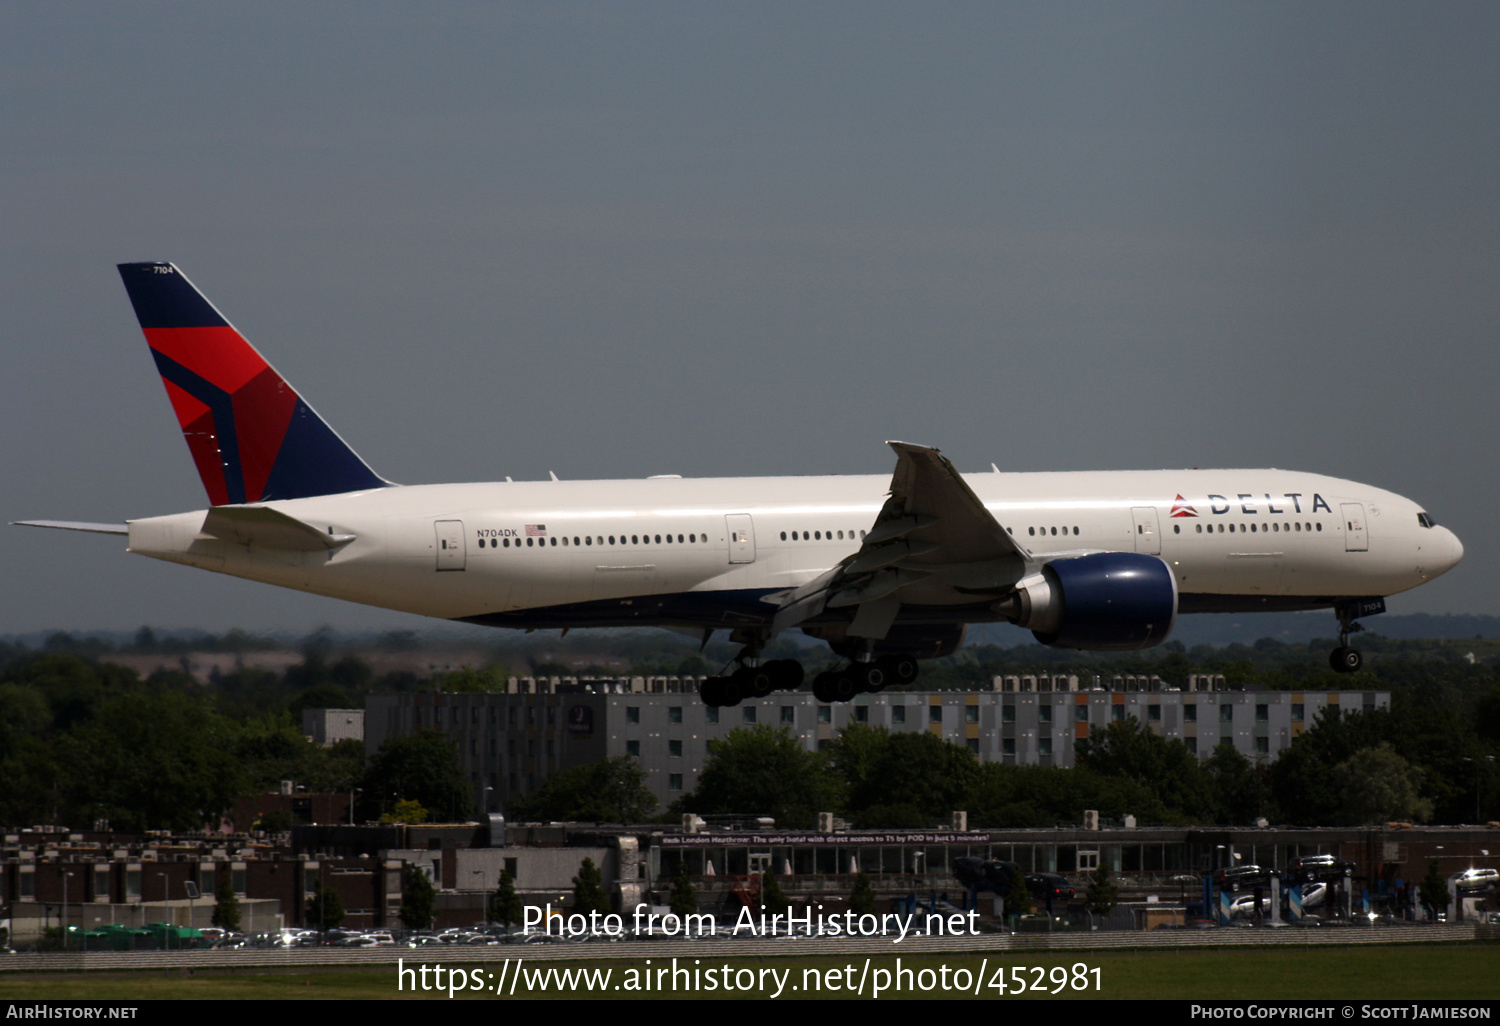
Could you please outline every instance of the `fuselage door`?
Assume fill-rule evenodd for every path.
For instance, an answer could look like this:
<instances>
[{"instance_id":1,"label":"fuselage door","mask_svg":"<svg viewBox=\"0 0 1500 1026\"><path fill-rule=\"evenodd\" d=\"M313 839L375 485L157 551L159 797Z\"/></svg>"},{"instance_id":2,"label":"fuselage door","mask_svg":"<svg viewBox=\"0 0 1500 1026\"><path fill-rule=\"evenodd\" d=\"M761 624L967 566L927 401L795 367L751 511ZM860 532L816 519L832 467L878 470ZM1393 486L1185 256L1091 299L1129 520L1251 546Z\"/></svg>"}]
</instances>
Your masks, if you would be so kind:
<instances>
[{"instance_id":1,"label":"fuselage door","mask_svg":"<svg viewBox=\"0 0 1500 1026\"><path fill-rule=\"evenodd\" d=\"M1132 512L1134 531L1135 551L1148 554L1160 555L1160 539L1158 529L1157 510L1153 507L1133 507Z\"/></svg>"},{"instance_id":2,"label":"fuselage door","mask_svg":"<svg viewBox=\"0 0 1500 1026\"><path fill-rule=\"evenodd\" d=\"M729 540L729 564L746 564L755 562L756 552L752 518L750 514L733 514L725 516Z\"/></svg>"},{"instance_id":3,"label":"fuselage door","mask_svg":"<svg viewBox=\"0 0 1500 1026\"><path fill-rule=\"evenodd\" d=\"M466 561L465 538L462 520L442 520L435 523L436 571L461 571L465 569Z\"/></svg>"},{"instance_id":4,"label":"fuselage door","mask_svg":"<svg viewBox=\"0 0 1500 1026\"><path fill-rule=\"evenodd\" d=\"M1363 503L1342 503L1341 510L1345 525L1346 551L1368 551L1368 546Z\"/></svg>"}]
</instances>

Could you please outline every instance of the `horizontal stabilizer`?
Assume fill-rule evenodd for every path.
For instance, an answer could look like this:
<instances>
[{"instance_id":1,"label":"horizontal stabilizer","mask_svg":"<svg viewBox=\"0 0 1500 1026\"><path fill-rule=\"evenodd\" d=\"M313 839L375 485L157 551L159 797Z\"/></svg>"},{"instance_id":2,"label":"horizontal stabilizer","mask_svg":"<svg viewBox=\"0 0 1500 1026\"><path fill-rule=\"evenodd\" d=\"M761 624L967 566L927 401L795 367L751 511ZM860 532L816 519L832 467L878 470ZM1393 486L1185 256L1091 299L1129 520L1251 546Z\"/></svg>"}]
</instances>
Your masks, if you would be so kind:
<instances>
[{"instance_id":1,"label":"horizontal stabilizer","mask_svg":"<svg viewBox=\"0 0 1500 1026\"><path fill-rule=\"evenodd\" d=\"M27 526L113 535L128 536L128 526L122 523L98 523L63 521L47 521L40 520L11 522L13 526Z\"/></svg>"},{"instance_id":2,"label":"horizontal stabilizer","mask_svg":"<svg viewBox=\"0 0 1500 1026\"><path fill-rule=\"evenodd\" d=\"M221 507L208 510L202 529L205 533L232 543L277 550L311 552L336 549L354 540L354 534L334 534L331 527L324 531L269 507Z\"/></svg>"}]
</instances>

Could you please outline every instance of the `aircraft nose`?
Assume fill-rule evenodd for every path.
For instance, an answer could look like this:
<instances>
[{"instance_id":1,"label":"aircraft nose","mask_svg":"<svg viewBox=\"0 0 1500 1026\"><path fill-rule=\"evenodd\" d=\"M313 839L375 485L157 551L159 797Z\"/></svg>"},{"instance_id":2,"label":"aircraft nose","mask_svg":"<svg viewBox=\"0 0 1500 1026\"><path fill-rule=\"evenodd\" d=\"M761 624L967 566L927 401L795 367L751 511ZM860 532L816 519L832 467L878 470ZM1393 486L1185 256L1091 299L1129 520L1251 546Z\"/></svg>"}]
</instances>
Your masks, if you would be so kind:
<instances>
[{"instance_id":1,"label":"aircraft nose","mask_svg":"<svg viewBox=\"0 0 1500 1026\"><path fill-rule=\"evenodd\" d=\"M1447 566L1449 570L1463 559L1464 549L1462 544L1455 534L1451 531L1447 531L1449 541L1451 548L1451 552Z\"/></svg>"}]
</instances>

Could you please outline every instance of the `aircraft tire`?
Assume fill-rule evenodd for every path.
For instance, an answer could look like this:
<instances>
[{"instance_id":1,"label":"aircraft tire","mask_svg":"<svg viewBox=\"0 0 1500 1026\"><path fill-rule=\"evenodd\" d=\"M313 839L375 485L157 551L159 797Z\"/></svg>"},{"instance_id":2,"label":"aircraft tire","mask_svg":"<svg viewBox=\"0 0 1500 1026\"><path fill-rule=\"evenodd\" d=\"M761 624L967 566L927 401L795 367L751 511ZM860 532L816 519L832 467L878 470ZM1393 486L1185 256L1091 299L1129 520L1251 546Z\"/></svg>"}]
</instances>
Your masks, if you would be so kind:
<instances>
[{"instance_id":1,"label":"aircraft tire","mask_svg":"<svg viewBox=\"0 0 1500 1026\"><path fill-rule=\"evenodd\" d=\"M830 691L835 701L844 702L852 700L861 690L861 680L854 670L848 669L835 671L831 674Z\"/></svg>"},{"instance_id":2,"label":"aircraft tire","mask_svg":"<svg viewBox=\"0 0 1500 1026\"><path fill-rule=\"evenodd\" d=\"M785 691L796 691L802 686L805 674L801 663L793 659L772 660L765 666L766 670L771 673L774 684L774 690Z\"/></svg>"},{"instance_id":3,"label":"aircraft tire","mask_svg":"<svg viewBox=\"0 0 1500 1026\"><path fill-rule=\"evenodd\" d=\"M832 691L830 676L827 672L816 674L812 684L812 689L815 699L821 703L830 704L838 700Z\"/></svg>"},{"instance_id":4,"label":"aircraft tire","mask_svg":"<svg viewBox=\"0 0 1500 1026\"><path fill-rule=\"evenodd\" d=\"M906 686L915 682L919 675L920 671L918 660L913 656L905 654L884 656L881 661L885 665L888 682L900 686Z\"/></svg>"},{"instance_id":5,"label":"aircraft tire","mask_svg":"<svg viewBox=\"0 0 1500 1026\"><path fill-rule=\"evenodd\" d=\"M1362 655L1358 650L1347 646L1341 646L1333 651L1330 656L1330 664L1333 670L1340 673L1352 673L1358 671L1362 666Z\"/></svg>"},{"instance_id":6,"label":"aircraft tire","mask_svg":"<svg viewBox=\"0 0 1500 1026\"><path fill-rule=\"evenodd\" d=\"M877 661L866 664L860 664L852 670L860 691L868 693L875 693L880 691L888 684L893 682L892 678L888 671L888 666L882 661Z\"/></svg>"},{"instance_id":7,"label":"aircraft tire","mask_svg":"<svg viewBox=\"0 0 1500 1026\"><path fill-rule=\"evenodd\" d=\"M768 664L757 667L749 667L743 666L736 670L733 677L738 684L740 693L746 697L765 698L775 690L775 676Z\"/></svg>"},{"instance_id":8,"label":"aircraft tire","mask_svg":"<svg viewBox=\"0 0 1500 1026\"><path fill-rule=\"evenodd\" d=\"M717 707L721 704L719 699L720 693L719 684L722 678L711 676L704 679L699 688L699 695L701 700L706 706Z\"/></svg>"}]
</instances>

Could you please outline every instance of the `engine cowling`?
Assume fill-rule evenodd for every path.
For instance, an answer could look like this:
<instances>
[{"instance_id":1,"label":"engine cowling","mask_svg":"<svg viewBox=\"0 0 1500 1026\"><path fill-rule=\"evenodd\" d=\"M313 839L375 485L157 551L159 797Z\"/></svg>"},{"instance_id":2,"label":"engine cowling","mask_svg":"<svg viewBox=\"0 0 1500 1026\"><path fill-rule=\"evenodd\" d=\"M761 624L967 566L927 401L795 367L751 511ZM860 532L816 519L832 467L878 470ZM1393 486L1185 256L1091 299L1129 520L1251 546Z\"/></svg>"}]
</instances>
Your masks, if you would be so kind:
<instances>
[{"instance_id":1,"label":"engine cowling","mask_svg":"<svg viewBox=\"0 0 1500 1026\"><path fill-rule=\"evenodd\" d=\"M997 605L997 611L1019 625L1031 629L1039 642L1048 646L1103 651L1137 650L1159 644L1169 636L1175 621L1178 595L1175 578L1166 563L1156 556L1125 552L1101 553L1050 562L1040 572L1017 583L1016 591Z\"/></svg>"}]
</instances>

